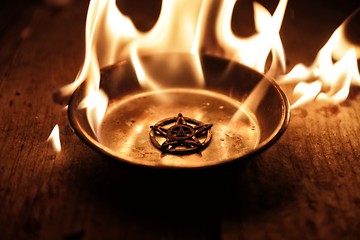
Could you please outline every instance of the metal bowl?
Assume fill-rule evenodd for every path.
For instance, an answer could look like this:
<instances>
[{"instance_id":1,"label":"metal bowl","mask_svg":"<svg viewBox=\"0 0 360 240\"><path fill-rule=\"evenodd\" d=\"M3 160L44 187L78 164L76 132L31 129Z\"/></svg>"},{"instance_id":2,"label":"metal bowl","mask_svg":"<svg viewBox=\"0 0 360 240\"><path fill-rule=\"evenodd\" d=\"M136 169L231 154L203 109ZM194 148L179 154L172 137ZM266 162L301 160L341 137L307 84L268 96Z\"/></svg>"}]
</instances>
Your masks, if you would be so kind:
<instances>
[{"instance_id":1,"label":"metal bowl","mask_svg":"<svg viewBox=\"0 0 360 240\"><path fill-rule=\"evenodd\" d=\"M125 60L109 67L102 69L101 80L101 87L109 96L109 105L102 123L95 136L89 125L85 111L78 108L79 104L85 95L85 83L75 91L70 100L68 110L70 123L81 140L97 151L112 158L132 164L158 168L199 168L213 166L236 161L240 161L266 148L276 141L284 132L289 122L290 114L290 109L288 101L283 91L274 81L251 69L235 62L217 57L205 55L200 57L203 75L200 79L205 79L204 83L199 83L198 73L194 73L193 66L199 60L188 54L175 54L146 55L140 58L143 67L149 73L152 80L152 85L161 86L161 90L155 90L149 91L143 90L131 63ZM197 135L207 141L202 148L184 153L180 152L173 154L170 149L161 148L161 144L165 141L172 141L176 138L168 132L161 135L157 129L173 122L179 122L179 115L184 124L188 124L191 134L195 137L195 129L200 129L200 124L209 124L207 128ZM161 136L166 139L160 141Z\"/></svg>"}]
</instances>

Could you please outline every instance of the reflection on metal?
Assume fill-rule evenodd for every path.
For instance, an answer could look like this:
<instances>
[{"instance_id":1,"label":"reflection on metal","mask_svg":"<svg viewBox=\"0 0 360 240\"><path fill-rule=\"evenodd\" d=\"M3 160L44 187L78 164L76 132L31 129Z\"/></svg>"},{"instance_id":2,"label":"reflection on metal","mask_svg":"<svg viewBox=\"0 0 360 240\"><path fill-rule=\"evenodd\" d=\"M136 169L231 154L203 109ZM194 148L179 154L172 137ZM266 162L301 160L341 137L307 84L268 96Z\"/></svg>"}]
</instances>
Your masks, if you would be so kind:
<instances>
[{"instance_id":1,"label":"reflection on metal","mask_svg":"<svg viewBox=\"0 0 360 240\"><path fill-rule=\"evenodd\" d=\"M212 124L205 124L195 119L184 117L180 112L177 117L170 118L164 119L160 121L151 127L150 135L150 139L153 145L164 153L167 153L181 155L196 153L200 152L208 146L211 140L211 130ZM162 139L163 143L160 143Z\"/></svg>"}]
</instances>

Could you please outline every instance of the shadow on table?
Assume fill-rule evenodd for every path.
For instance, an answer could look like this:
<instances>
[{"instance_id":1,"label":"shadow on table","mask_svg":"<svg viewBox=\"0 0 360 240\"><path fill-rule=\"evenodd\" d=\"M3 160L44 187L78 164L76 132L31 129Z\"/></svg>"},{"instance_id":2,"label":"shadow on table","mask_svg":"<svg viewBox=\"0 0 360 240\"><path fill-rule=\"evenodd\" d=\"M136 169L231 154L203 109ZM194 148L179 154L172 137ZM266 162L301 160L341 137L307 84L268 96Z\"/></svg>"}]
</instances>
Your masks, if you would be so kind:
<instances>
[{"instance_id":1,"label":"shadow on table","mask_svg":"<svg viewBox=\"0 0 360 240\"><path fill-rule=\"evenodd\" d=\"M176 171L149 169L127 165L108 159L103 159L86 160L91 162L78 178L79 183L84 189L84 195L88 195L89 203L93 208L93 218L100 214L106 221L121 222L121 226L117 229L118 233L126 231L130 239L142 239L146 236L150 236L154 239L164 237L172 239L220 239L223 217L243 220L253 215L260 215L267 211L280 207L284 201L291 201L293 188L287 185L287 179L267 179L261 175L256 163L257 159L251 159L240 163L232 164L217 168L202 170ZM110 226L116 223L104 223Z\"/></svg>"}]
</instances>

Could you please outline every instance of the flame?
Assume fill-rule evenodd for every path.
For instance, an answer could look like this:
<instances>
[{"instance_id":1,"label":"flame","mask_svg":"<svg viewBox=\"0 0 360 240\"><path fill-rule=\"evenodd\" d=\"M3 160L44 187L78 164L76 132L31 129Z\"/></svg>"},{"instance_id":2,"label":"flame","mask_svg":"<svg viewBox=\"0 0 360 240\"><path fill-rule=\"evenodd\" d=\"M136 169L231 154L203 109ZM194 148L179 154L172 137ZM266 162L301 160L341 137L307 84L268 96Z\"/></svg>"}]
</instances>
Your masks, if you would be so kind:
<instances>
[{"instance_id":1,"label":"flame","mask_svg":"<svg viewBox=\"0 0 360 240\"><path fill-rule=\"evenodd\" d=\"M174 52L192 54L193 60L186 68L191 70L194 80L193 87L204 87L206 83L203 74L199 55L209 37L215 40L221 50L215 49L205 50L215 55L221 52L221 56L245 65L278 80L280 84L297 83L292 94L297 98L291 107L297 107L315 99L329 102L338 103L346 99L351 84L360 84L360 78L356 59L360 56L360 47L355 47L347 41L344 35L344 25L340 26L325 45L319 52L314 62L310 67L300 64L296 66L286 75L278 76L279 69L283 73L286 69L284 48L279 34L287 5L288 0L280 0L276 9L272 15L264 6L256 2L253 3L256 33L249 37L243 38L235 35L231 28L231 21L236 0L164 0L162 4L159 17L153 28L147 32L140 32L135 26L131 19L123 14L116 5L116 0L90 0L86 24L85 45L85 57L83 65L73 83L63 87L60 91L63 96L72 94L81 84L85 83L86 89L86 97L81 101L79 108L85 109L90 126L95 134L106 112L109 97L100 88L100 69L126 59L131 61L140 85L147 90L156 90L176 86L176 81L170 78L168 83L160 82L157 76L152 75L141 57L145 55ZM179 60L171 59L162 67L170 69L182 67L184 63ZM251 99L260 99L263 93L261 82L251 95ZM272 60L270 66L266 72L266 64L270 56ZM213 26L214 31L209 30Z\"/></svg>"},{"instance_id":2,"label":"flame","mask_svg":"<svg viewBox=\"0 0 360 240\"><path fill-rule=\"evenodd\" d=\"M298 64L286 75L278 78L280 84L294 83L298 84L294 87L293 95L297 96L297 100L292 104L292 108L298 107L310 101L316 100L333 104L337 104L345 101L349 93L350 85L353 84L360 85L360 76L357 62L357 58L360 58L360 47L350 43L347 39L344 32L346 23L351 19L352 15L339 26L331 36L327 42L318 53L312 65L308 67L302 64Z\"/></svg>"},{"instance_id":3,"label":"flame","mask_svg":"<svg viewBox=\"0 0 360 240\"><path fill-rule=\"evenodd\" d=\"M78 107L80 109L86 109L87 116L91 128L94 133L97 134L97 130L106 112L107 107L108 103L108 98L105 92L101 90L97 90L99 91L93 91L88 93L88 94L81 102Z\"/></svg>"},{"instance_id":4,"label":"flame","mask_svg":"<svg viewBox=\"0 0 360 240\"><path fill-rule=\"evenodd\" d=\"M137 39L131 44L131 59L141 86L147 89L154 90L164 88L164 86L159 85L154 78L150 76L150 74L146 72L141 63L138 54L147 54L176 52L185 53L191 53L194 57L194 62L188 66L197 82L194 84L197 86L204 86L204 80L199 55L200 42L202 29L203 25L201 19L204 14L206 6L206 1L198 0L178 0L176 1L163 1L158 21L150 31L144 34L139 35ZM167 67L179 67L182 63L174 59L169 62Z\"/></svg>"},{"instance_id":5,"label":"flame","mask_svg":"<svg viewBox=\"0 0 360 240\"><path fill-rule=\"evenodd\" d=\"M199 60L199 52L202 46L203 37L207 27L207 23L212 5L216 5L216 1L190 0L163 1L161 11L157 23L149 32L143 33L138 31L130 19L122 14L117 8L115 0L92 0L89 7L86 28L86 45L85 60L82 68L74 83L63 88L62 92L71 93L86 79L97 74L94 69L113 64L130 56L140 80L145 80L148 76L137 55L174 52L191 53ZM267 9L258 3L254 3L256 29L259 33L247 39L239 38L234 35L231 30L231 18L236 0L224 0L217 14L218 18L217 25L217 37L221 46L226 50L226 57L232 57L239 62L263 72L270 50L275 59L279 60L282 67L285 67L285 57L279 33L287 4L287 0L281 0L272 17ZM204 80L202 76L200 60L193 65L201 86ZM162 87L150 83L152 89Z\"/></svg>"},{"instance_id":6,"label":"flame","mask_svg":"<svg viewBox=\"0 0 360 240\"><path fill-rule=\"evenodd\" d=\"M108 99L105 93L100 90L100 68L110 65L125 59L131 59L140 84L144 89L153 90L167 87L157 81L155 76L151 76L141 61L141 55L159 53L177 52L193 54L194 58L186 69L190 69L195 80L193 87L201 87L205 85L199 54L202 47L211 9L218 3L216 1L190 0L163 1L158 21L150 31L144 33L137 30L130 18L122 14L117 7L115 0L91 0L89 6L86 24L85 47L85 57L83 65L74 82L64 87L60 91L62 95L69 95L85 81L87 94L78 107L86 109L88 120L95 135L106 111ZM217 13L217 37L221 46L225 51L225 56L263 72L267 58L271 51L274 67L278 61L284 69L285 63L282 45L279 32L287 3L287 0L280 0L277 8L272 16L262 5L254 2L257 34L247 39L238 38L231 32L230 23L235 0L224 0ZM166 67L171 68L176 68L185 63L172 59ZM170 81L170 86L175 85Z\"/></svg>"},{"instance_id":7,"label":"flame","mask_svg":"<svg viewBox=\"0 0 360 240\"><path fill-rule=\"evenodd\" d=\"M235 36L231 29L231 22L233 10L236 0L225 0L220 9L219 19L217 23L216 31L220 46L222 46L225 51L225 57L229 58L248 66L262 73L265 71L265 64L270 52L271 52L273 59L270 69L273 69L277 67L277 63L279 62L282 69L285 70L285 57L283 48L279 33L287 4L287 0L280 0L278 5L272 17L267 9L257 2L254 2L254 14L255 26L258 33L246 39Z\"/></svg>"},{"instance_id":8,"label":"flame","mask_svg":"<svg viewBox=\"0 0 360 240\"><path fill-rule=\"evenodd\" d=\"M59 130L59 126L56 124L50 134L47 140L49 143L50 141L52 145L54 150L59 153L60 151L61 153L61 144Z\"/></svg>"},{"instance_id":9,"label":"flame","mask_svg":"<svg viewBox=\"0 0 360 240\"><path fill-rule=\"evenodd\" d=\"M101 122L106 110L108 99L105 93L99 89L100 85L100 68L104 66L109 65L121 59L123 48L139 34L130 19L119 12L116 6L116 1L91 1L89 6L86 24L85 45L85 57L83 65L74 82L63 87L59 92L63 95L71 95L86 79L87 85L87 95L78 108L85 108L86 110L89 123L94 133L96 134L97 128ZM121 24L121 28L116 27L119 21ZM111 40L116 38L116 41Z\"/></svg>"}]
</instances>

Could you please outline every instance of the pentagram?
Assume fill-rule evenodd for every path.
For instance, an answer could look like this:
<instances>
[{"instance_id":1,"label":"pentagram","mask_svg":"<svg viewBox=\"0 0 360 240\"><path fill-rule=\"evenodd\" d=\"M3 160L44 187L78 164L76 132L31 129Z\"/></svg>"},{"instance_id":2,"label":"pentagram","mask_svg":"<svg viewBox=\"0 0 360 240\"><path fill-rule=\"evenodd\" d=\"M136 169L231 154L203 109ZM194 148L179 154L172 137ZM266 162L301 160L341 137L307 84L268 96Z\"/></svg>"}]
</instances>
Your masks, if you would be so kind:
<instances>
[{"instance_id":1,"label":"pentagram","mask_svg":"<svg viewBox=\"0 0 360 240\"><path fill-rule=\"evenodd\" d=\"M150 139L153 145L164 153L167 153L181 155L189 154L199 152L206 148L209 144L211 140L211 130L212 124L205 124L195 119L184 117L180 112L177 117L163 119L154 125L149 127L151 128L150 135Z\"/></svg>"}]
</instances>

